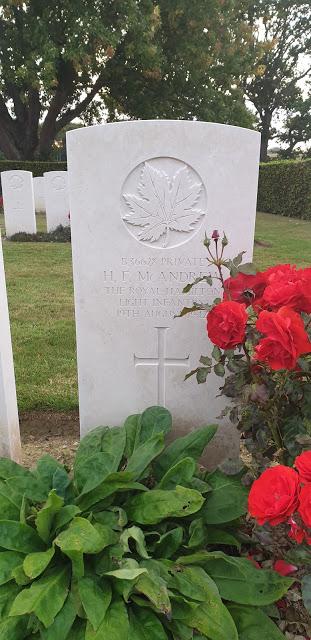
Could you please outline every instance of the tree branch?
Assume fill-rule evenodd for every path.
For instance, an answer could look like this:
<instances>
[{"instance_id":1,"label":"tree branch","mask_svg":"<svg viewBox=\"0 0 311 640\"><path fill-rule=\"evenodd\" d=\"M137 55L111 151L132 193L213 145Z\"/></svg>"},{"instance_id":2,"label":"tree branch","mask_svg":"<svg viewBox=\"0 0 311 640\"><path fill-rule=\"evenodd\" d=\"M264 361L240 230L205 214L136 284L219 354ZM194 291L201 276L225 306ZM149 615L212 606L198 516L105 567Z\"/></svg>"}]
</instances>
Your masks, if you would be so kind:
<instances>
[{"instance_id":1,"label":"tree branch","mask_svg":"<svg viewBox=\"0 0 311 640\"><path fill-rule=\"evenodd\" d=\"M83 100L73 109L68 110L57 120L56 125L56 131L58 132L62 129L68 124L75 118L81 115L86 108L91 102L98 92L103 86L104 80L102 75L100 75L91 90Z\"/></svg>"}]
</instances>

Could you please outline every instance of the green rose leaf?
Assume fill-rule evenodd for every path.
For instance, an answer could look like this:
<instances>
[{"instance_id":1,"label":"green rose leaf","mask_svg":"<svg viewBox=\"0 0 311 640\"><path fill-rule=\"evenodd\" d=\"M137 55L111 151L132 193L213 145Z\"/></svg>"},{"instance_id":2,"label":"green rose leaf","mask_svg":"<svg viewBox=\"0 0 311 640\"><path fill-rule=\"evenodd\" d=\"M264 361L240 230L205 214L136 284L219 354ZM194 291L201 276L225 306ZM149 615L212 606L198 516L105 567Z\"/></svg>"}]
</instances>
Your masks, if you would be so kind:
<instances>
[{"instance_id":1,"label":"green rose leaf","mask_svg":"<svg viewBox=\"0 0 311 640\"><path fill-rule=\"evenodd\" d=\"M306 574L308 575L303 576L301 583L302 591L302 596L305 608L306 608L309 613L311 613L311 574Z\"/></svg>"},{"instance_id":2,"label":"green rose leaf","mask_svg":"<svg viewBox=\"0 0 311 640\"><path fill-rule=\"evenodd\" d=\"M56 568L35 582L28 588L23 590L19 593L14 601L10 612L10 616L17 616L34 613L47 629L54 621L55 617L62 608L67 596L70 575L68 567L62 568Z\"/></svg>"},{"instance_id":3,"label":"green rose leaf","mask_svg":"<svg viewBox=\"0 0 311 640\"><path fill-rule=\"evenodd\" d=\"M204 503L204 499L200 493L195 490L177 486L175 490L165 491L166 490L155 489L145 493L140 494L129 500L126 506L126 510L130 519L141 524L155 524L166 518L173 517L185 517L198 511Z\"/></svg>"}]
</instances>

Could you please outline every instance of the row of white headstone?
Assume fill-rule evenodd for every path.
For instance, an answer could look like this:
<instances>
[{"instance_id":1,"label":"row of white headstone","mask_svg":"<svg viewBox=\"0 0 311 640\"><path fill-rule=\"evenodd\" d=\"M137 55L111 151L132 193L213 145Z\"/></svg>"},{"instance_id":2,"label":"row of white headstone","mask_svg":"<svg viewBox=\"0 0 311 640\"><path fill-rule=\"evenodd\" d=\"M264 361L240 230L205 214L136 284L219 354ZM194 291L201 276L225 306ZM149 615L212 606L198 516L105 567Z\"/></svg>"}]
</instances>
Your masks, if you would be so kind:
<instances>
[{"instance_id":1,"label":"row of white headstone","mask_svg":"<svg viewBox=\"0 0 311 640\"><path fill-rule=\"evenodd\" d=\"M69 226L70 222L68 192L68 179L66 171L53 171L44 173L43 177L33 177L31 171L15 170L1 172L1 180L6 234L8 238L18 232L36 233L36 212L46 212L47 232L52 231L60 225Z\"/></svg>"},{"instance_id":2,"label":"row of white headstone","mask_svg":"<svg viewBox=\"0 0 311 640\"><path fill-rule=\"evenodd\" d=\"M191 300L208 302L221 292L219 282L211 289L204 282L197 285L189 295L182 293L185 284L209 272L206 250L202 242L205 232L209 237L215 228L230 238L230 255L234 256L243 249L247 260L252 260L258 174L260 135L247 129L211 123L176 121L140 121L95 126L69 132L67 140L79 383L79 408L82 434L101 424L121 425L127 416L155 404L165 405L173 414L175 433L181 434L217 420L221 427L208 456L214 465L225 457L235 457L238 450L238 437L235 429L224 420L217 419L224 405L219 395L219 378L210 375L207 385L198 385L194 377L184 383L184 374L196 367L201 354L208 355L211 350L205 327L205 313L191 314L183 318L173 318L185 306L191 306ZM8 313L0 310L1 368L2 399L1 403L2 453L18 458L18 435L16 402L9 345L9 327L3 328ZM4 284L0 293L2 306L5 295Z\"/></svg>"}]
</instances>

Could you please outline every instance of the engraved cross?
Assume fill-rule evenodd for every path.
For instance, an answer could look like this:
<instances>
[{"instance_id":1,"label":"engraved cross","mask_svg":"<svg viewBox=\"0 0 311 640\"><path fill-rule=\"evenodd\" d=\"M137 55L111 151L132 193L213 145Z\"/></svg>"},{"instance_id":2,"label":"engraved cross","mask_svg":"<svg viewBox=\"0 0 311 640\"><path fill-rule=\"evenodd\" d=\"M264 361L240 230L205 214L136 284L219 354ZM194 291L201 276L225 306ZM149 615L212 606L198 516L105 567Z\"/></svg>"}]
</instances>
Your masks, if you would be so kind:
<instances>
[{"instance_id":1,"label":"engraved cross","mask_svg":"<svg viewBox=\"0 0 311 640\"><path fill-rule=\"evenodd\" d=\"M165 406L165 397L166 385L165 387L166 379L166 366L173 366L189 368L189 361L190 357L188 356L184 358L168 358L166 355L166 337L169 327L155 327L157 330L157 357L139 357L134 354L134 361L135 367L140 366L157 366L157 401L160 406Z\"/></svg>"}]
</instances>

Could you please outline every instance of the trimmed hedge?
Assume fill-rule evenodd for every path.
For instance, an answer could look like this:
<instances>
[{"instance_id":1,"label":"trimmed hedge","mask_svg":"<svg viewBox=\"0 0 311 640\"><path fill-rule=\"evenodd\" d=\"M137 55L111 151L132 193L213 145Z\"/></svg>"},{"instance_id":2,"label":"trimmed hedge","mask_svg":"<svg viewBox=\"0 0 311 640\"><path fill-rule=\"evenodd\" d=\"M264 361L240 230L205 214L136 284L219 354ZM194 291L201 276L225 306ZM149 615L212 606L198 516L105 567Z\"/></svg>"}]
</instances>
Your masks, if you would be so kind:
<instances>
[{"instance_id":1,"label":"trimmed hedge","mask_svg":"<svg viewBox=\"0 0 311 640\"><path fill-rule=\"evenodd\" d=\"M296 161L288 160L263 163L260 166L257 206L258 211L266 212L285 216L311 220L311 159L301 161Z\"/></svg>"},{"instance_id":2,"label":"trimmed hedge","mask_svg":"<svg viewBox=\"0 0 311 640\"><path fill-rule=\"evenodd\" d=\"M31 171L34 177L43 176L43 172L54 171L62 171L67 170L67 163L58 161L30 161L0 160L0 172L4 171L13 170L22 170Z\"/></svg>"}]
</instances>

